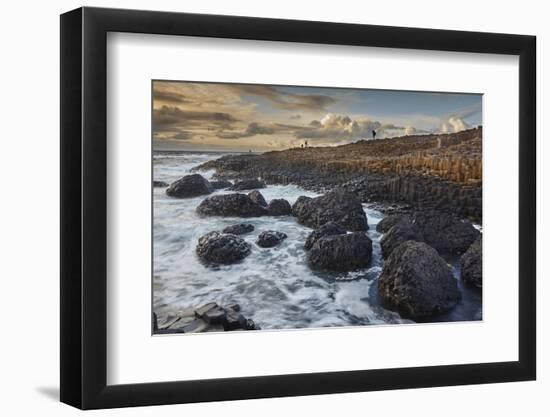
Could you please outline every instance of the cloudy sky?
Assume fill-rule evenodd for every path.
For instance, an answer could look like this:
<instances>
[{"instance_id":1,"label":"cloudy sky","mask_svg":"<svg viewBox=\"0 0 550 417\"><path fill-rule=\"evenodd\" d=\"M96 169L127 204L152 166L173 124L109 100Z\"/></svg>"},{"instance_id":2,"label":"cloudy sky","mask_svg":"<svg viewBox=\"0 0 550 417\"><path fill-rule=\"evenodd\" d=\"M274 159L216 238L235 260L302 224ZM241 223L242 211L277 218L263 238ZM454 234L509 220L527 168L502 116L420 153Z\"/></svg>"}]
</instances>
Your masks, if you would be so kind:
<instances>
[{"instance_id":1,"label":"cloudy sky","mask_svg":"<svg viewBox=\"0 0 550 417\"><path fill-rule=\"evenodd\" d=\"M372 139L372 131L376 130L376 139L380 138L437 132L456 132L482 123L482 96L474 94L431 93L383 90L277 86L263 85L153 81L153 132L154 148L158 150L169 149L195 150L260 151L283 149L301 145L307 140L309 146L330 146L353 142L362 139Z\"/></svg>"}]
</instances>

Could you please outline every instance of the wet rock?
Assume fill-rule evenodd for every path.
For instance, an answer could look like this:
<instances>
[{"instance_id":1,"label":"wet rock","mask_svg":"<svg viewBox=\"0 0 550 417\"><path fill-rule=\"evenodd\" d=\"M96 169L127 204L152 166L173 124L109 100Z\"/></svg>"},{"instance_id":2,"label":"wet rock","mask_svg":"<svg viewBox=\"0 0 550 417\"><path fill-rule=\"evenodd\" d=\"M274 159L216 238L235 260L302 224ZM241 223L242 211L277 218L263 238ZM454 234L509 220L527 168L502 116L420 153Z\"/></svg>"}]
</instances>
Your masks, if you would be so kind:
<instances>
[{"instance_id":1,"label":"wet rock","mask_svg":"<svg viewBox=\"0 0 550 417\"><path fill-rule=\"evenodd\" d=\"M371 260L372 252L372 242L370 238L363 233L357 232L355 233L327 236L317 239L312 246L308 254L308 262L311 268L316 270L349 271L359 269L367 266Z\"/></svg>"},{"instance_id":2,"label":"wet rock","mask_svg":"<svg viewBox=\"0 0 550 417\"><path fill-rule=\"evenodd\" d=\"M185 176L174 182L166 189L166 194L172 197L181 198L195 197L212 193L214 190L210 183L201 174L193 174Z\"/></svg>"},{"instance_id":3,"label":"wet rock","mask_svg":"<svg viewBox=\"0 0 550 417\"><path fill-rule=\"evenodd\" d=\"M423 242L423 237L418 226L405 220L402 220L393 225L382 238L380 241L383 257L386 258L391 254L394 249L403 243L409 240Z\"/></svg>"},{"instance_id":4,"label":"wet rock","mask_svg":"<svg viewBox=\"0 0 550 417\"><path fill-rule=\"evenodd\" d=\"M299 196L297 200L295 202L291 207L292 211L292 215L296 217L302 217L306 216L309 212L309 207L310 203L313 199L311 197L303 196Z\"/></svg>"},{"instance_id":5,"label":"wet rock","mask_svg":"<svg viewBox=\"0 0 550 417\"><path fill-rule=\"evenodd\" d=\"M229 189L236 191L250 190L266 188L266 183L256 178L252 178L254 179L246 179L235 182L235 184Z\"/></svg>"},{"instance_id":6,"label":"wet rock","mask_svg":"<svg viewBox=\"0 0 550 417\"><path fill-rule=\"evenodd\" d=\"M227 227L223 229L223 233L238 235L240 235L252 232L254 230L254 226L252 224L246 223L238 223L240 224L235 224Z\"/></svg>"},{"instance_id":7,"label":"wet rock","mask_svg":"<svg viewBox=\"0 0 550 417\"><path fill-rule=\"evenodd\" d=\"M240 306L237 304L233 304L223 307L213 302L204 305L196 309L190 308L177 311L164 316L159 316L158 321L164 325L154 332L158 334L193 333L212 332L242 330L259 330L260 328L254 321L240 314Z\"/></svg>"},{"instance_id":8,"label":"wet rock","mask_svg":"<svg viewBox=\"0 0 550 417\"><path fill-rule=\"evenodd\" d=\"M261 247L268 248L273 247L277 245L287 238L287 234L278 231L268 230L269 231L264 231L259 234L258 238L256 243Z\"/></svg>"},{"instance_id":9,"label":"wet rock","mask_svg":"<svg viewBox=\"0 0 550 417\"><path fill-rule=\"evenodd\" d=\"M244 318L244 316L235 311L228 311L225 318L224 324L224 329L225 331L229 331L243 329L242 323Z\"/></svg>"},{"instance_id":10,"label":"wet rock","mask_svg":"<svg viewBox=\"0 0 550 417\"><path fill-rule=\"evenodd\" d=\"M245 317L241 315L240 325L243 330L261 330L261 329L252 319L246 318Z\"/></svg>"},{"instance_id":11,"label":"wet rock","mask_svg":"<svg viewBox=\"0 0 550 417\"><path fill-rule=\"evenodd\" d=\"M157 316L155 312L153 312L152 315L152 323L153 331L159 330L158 329L158 321Z\"/></svg>"},{"instance_id":12,"label":"wet rock","mask_svg":"<svg viewBox=\"0 0 550 417\"><path fill-rule=\"evenodd\" d=\"M390 228L399 223L403 222L408 223L412 222L412 216L405 214L392 214L387 216L383 219L377 224L376 229L379 233L384 233L388 232Z\"/></svg>"},{"instance_id":13,"label":"wet rock","mask_svg":"<svg viewBox=\"0 0 550 417\"><path fill-rule=\"evenodd\" d=\"M211 181L210 182L211 186L215 189L223 189L231 187L233 185L231 181L222 179L219 180Z\"/></svg>"},{"instance_id":14,"label":"wet rock","mask_svg":"<svg viewBox=\"0 0 550 417\"><path fill-rule=\"evenodd\" d=\"M319 239L323 237L342 234L346 234L346 229L333 221L326 223L320 227L309 234L306 241L304 246L306 250L310 250L314 243Z\"/></svg>"},{"instance_id":15,"label":"wet rock","mask_svg":"<svg viewBox=\"0 0 550 417\"><path fill-rule=\"evenodd\" d=\"M480 236L462 256L460 261L461 265L461 276L462 280L479 288L482 288L482 239Z\"/></svg>"},{"instance_id":16,"label":"wet rock","mask_svg":"<svg viewBox=\"0 0 550 417\"><path fill-rule=\"evenodd\" d=\"M157 318L157 328L160 330L169 328L174 325L177 321L179 321L181 317L176 315L167 315L163 316L159 317L161 318Z\"/></svg>"},{"instance_id":17,"label":"wet rock","mask_svg":"<svg viewBox=\"0 0 550 417\"><path fill-rule=\"evenodd\" d=\"M198 333L207 332L210 326L207 322L201 319L196 319L189 323L181 329L183 333Z\"/></svg>"},{"instance_id":18,"label":"wet rock","mask_svg":"<svg viewBox=\"0 0 550 417\"><path fill-rule=\"evenodd\" d=\"M456 280L453 276L450 268L444 260L440 257L435 249L422 242L407 241L395 248L385 263L378 284L379 293L382 300L390 306L398 310L407 317L415 319L426 317L447 311L455 306L461 298L461 294L458 288Z\"/></svg>"},{"instance_id":19,"label":"wet rock","mask_svg":"<svg viewBox=\"0 0 550 417\"><path fill-rule=\"evenodd\" d=\"M155 188L168 187L169 185L169 184L163 181L159 181L155 180L153 182L153 187Z\"/></svg>"},{"instance_id":20,"label":"wet rock","mask_svg":"<svg viewBox=\"0 0 550 417\"><path fill-rule=\"evenodd\" d=\"M292 211L300 223L311 228L317 228L330 221L334 221L350 231L363 231L368 230L367 218L360 201L354 194L341 189L336 189L325 194L325 195L311 199L304 197L300 197L294 205Z\"/></svg>"},{"instance_id":21,"label":"wet rock","mask_svg":"<svg viewBox=\"0 0 550 417\"><path fill-rule=\"evenodd\" d=\"M247 194L250 199L257 204L264 207L268 205L265 199L261 193L259 191L255 190Z\"/></svg>"},{"instance_id":22,"label":"wet rock","mask_svg":"<svg viewBox=\"0 0 550 417\"><path fill-rule=\"evenodd\" d=\"M223 324L226 318L226 311L221 307L215 303L209 303L195 310L195 314L197 318L200 318L209 324Z\"/></svg>"},{"instance_id":23,"label":"wet rock","mask_svg":"<svg viewBox=\"0 0 550 417\"><path fill-rule=\"evenodd\" d=\"M184 327L191 323L195 318L194 309L183 309L174 312L171 314L160 316L157 320L157 328L154 332L158 334L163 334L182 333Z\"/></svg>"},{"instance_id":24,"label":"wet rock","mask_svg":"<svg viewBox=\"0 0 550 417\"><path fill-rule=\"evenodd\" d=\"M223 325L225 331L243 330L262 330L252 319L248 318L236 311L226 309L227 313L226 319Z\"/></svg>"},{"instance_id":25,"label":"wet rock","mask_svg":"<svg viewBox=\"0 0 550 417\"><path fill-rule=\"evenodd\" d=\"M244 194L240 194L231 194L217 195L207 198L200 203L196 210L200 215L211 216L219 216L256 217L267 215L267 208L255 203L251 198Z\"/></svg>"},{"instance_id":26,"label":"wet rock","mask_svg":"<svg viewBox=\"0 0 550 417\"><path fill-rule=\"evenodd\" d=\"M433 247L440 253L445 254L461 254L465 252L476 239L480 236L480 232L474 228L472 224L461 220L450 214L437 211L431 211L427 212L418 212L414 214L413 221L419 227L424 239L424 242Z\"/></svg>"},{"instance_id":27,"label":"wet rock","mask_svg":"<svg viewBox=\"0 0 550 417\"><path fill-rule=\"evenodd\" d=\"M274 199L269 202L267 209L268 211L268 215L273 216L280 216L289 215L293 212L290 204L287 200L283 199Z\"/></svg>"},{"instance_id":28,"label":"wet rock","mask_svg":"<svg viewBox=\"0 0 550 417\"><path fill-rule=\"evenodd\" d=\"M199 240L196 248L196 252L200 259L209 263L222 264L231 264L239 261L248 256L251 252L251 245L242 239L232 234L224 234L214 231L202 236Z\"/></svg>"},{"instance_id":29,"label":"wet rock","mask_svg":"<svg viewBox=\"0 0 550 417\"><path fill-rule=\"evenodd\" d=\"M241 309L240 305L236 303L233 303L226 306L226 309L233 310L235 312L240 312L241 310Z\"/></svg>"}]
</instances>

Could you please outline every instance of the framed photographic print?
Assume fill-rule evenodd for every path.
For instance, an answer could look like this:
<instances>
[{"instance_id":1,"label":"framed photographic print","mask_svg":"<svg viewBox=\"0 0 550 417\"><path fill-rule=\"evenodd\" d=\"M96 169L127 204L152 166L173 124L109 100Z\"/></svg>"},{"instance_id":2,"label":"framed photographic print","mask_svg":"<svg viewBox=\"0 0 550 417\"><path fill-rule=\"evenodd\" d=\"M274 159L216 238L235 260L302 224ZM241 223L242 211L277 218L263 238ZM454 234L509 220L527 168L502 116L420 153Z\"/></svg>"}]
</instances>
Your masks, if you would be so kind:
<instances>
[{"instance_id":1,"label":"framed photographic print","mask_svg":"<svg viewBox=\"0 0 550 417\"><path fill-rule=\"evenodd\" d=\"M61 401L85 409L531 380L536 376L535 257L535 38L530 36L145 11L82 8L61 15Z\"/></svg>"}]
</instances>

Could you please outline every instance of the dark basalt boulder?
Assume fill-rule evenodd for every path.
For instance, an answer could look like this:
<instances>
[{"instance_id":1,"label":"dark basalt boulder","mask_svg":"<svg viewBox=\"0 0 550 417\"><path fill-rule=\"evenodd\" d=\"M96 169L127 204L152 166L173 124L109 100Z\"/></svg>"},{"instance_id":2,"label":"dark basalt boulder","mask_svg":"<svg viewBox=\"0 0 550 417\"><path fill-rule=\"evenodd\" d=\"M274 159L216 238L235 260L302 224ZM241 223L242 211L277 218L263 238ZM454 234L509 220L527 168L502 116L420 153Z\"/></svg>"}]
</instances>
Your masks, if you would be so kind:
<instances>
[{"instance_id":1,"label":"dark basalt boulder","mask_svg":"<svg viewBox=\"0 0 550 417\"><path fill-rule=\"evenodd\" d=\"M169 184L163 181L159 181L155 180L153 182L153 187L155 188L159 188L168 187L169 185Z\"/></svg>"},{"instance_id":2,"label":"dark basalt boulder","mask_svg":"<svg viewBox=\"0 0 550 417\"><path fill-rule=\"evenodd\" d=\"M465 282L473 285L479 288L482 288L482 240L481 235L462 256L460 261L461 267L461 279Z\"/></svg>"},{"instance_id":3,"label":"dark basalt boulder","mask_svg":"<svg viewBox=\"0 0 550 417\"><path fill-rule=\"evenodd\" d=\"M250 190L266 188L266 183L258 179L246 179L244 180L236 181L230 189L236 191Z\"/></svg>"},{"instance_id":4,"label":"dark basalt boulder","mask_svg":"<svg viewBox=\"0 0 550 417\"><path fill-rule=\"evenodd\" d=\"M440 253L445 254L463 254L480 235L480 232L473 227L471 223L463 221L449 214L437 211L430 211L428 212L418 212L414 214L413 221L420 229L423 236L424 242L433 247Z\"/></svg>"},{"instance_id":5,"label":"dark basalt boulder","mask_svg":"<svg viewBox=\"0 0 550 417\"><path fill-rule=\"evenodd\" d=\"M292 211L292 215L296 217L301 217L306 216L309 212L310 203L313 199L311 197L303 196L299 196L297 200L295 202L291 207Z\"/></svg>"},{"instance_id":6,"label":"dark basalt boulder","mask_svg":"<svg viewBox=\"0 0 550 417\"><path fill-rule=\"evenodd\" d=\"M174 182L166 189L166 194L172 197L181 198L186 198L209 194L214 191L208 180L207 180L199 174L194 174L185 176Z\"/></svg>"},{"instance_id":7,"label":"dark basalt boulder","mask_svg":"<svg viewBox=\"0 0 550 417\"><path fill-rule=\"evenodd\" d=\"M405 214L391 214L383 219L377 224L376 229L379 233L386 233L395 225L402 222L408 223L412 222L412 216Z\"/></svg>"},{"instance_id":8,"label":"dark basalt boulder","mask_svg":"<svg viewBox=\"0 0 550 417\"><path fill-rule=\"evenodd\" d=\"M281 232L269 230L270 231L265 231L261 232L258 238L256 243L261 247L268 248L276 246L288 237L286 234Z\"/></svg>"},{"instance_id":9,"label":"dark basalt boulder","mask_svg":"<svg viewBox=\"0 0 550 417\"><path fill-rule=\"evenodd\" d=\"M354 194L341 189L336 189L325 194L325 195L311 199L304 197L300 197L294 205L292 209L293 214L297 217L299 223L312 228L317 228L330 221L334 221L350 231L364 231L368 229L367 217L359 200Z\"/></svg>"},{"instance_id":10,"label":"dark basalt boulder","mask_svg":"<svg viewBox=\"0 0 550 417\"><path fill-rule=\"evenodd\" d=\"M402 220L393 225L382 238L380 241L383 257L386 258L391 255L392 251L401 244L410 240L419 242L423 241L423 237L418 227L413 223Z\"/></svg>"},{"instance_id":11,"label":"dark basalt boulder","mask_svg":"<svg viewBox=\"0 0 550 417\"><path fill-rule=\"evenodd\" d=\"M231 181L222 179L220 180L210 181L211 186L215 189L223 189L231 187L233 185Z\"/></svg>"},{"instance_id":12,"label":"dark basalt boulder","mask_svg":"<svg viewBox=\"0 0 550 417\"><path fill-rule=\"evenodd\" d=\"M293 212L290 204L287 200L283 199L274 199L269 202L267 209L268 211L268 215L273 216L280 216L289 215Z\"/></svg>"},{"instance_id":13,"label":"dark basalt boulder","mask_svg":"<svg viewBox=\"0 0 550 417\"><path fill-rule=\"evenodd\" d=\"M200 259L208 263L221 264L231 264L239 261L248 256L251 252L251 245L235 235L229 234L223 234L216 231L207 234L199 238L196 252Z\"/></svg>"},{"instance_id":14,"label":"dark basalt boulder","mask_svg":"<svg viewBox=\"0 0 550 417\"><path fill-rule=\"evenodd\" d=\"M338 224L334 222L328 222L323 225L309 234L304 245L306 250L310 250L314 243L319 239L326 236L338 235L342 234L346 234L346 229Z\"/></svg>"},{"instance_id":15,"label":"dark basalt boulder","mask_svg":"<svg viewBox=\"0 0 550 417\"><path fill-rule=\"evenodd\" d=\"M251 198L244 194L240 194L235 194L215 195L207 198L200 203L196 210L200 215L209 216L222 216L227 217L231 216L244 217L257 217L267 215L267 208L255 203Z\"/></svg>"},{"instance_id":16,"label":"dark basalt boulder","mask_svg":"<svg viewBox=\"0 0 550 417\"><path fill-rule=\"evenodd\" d=\"M422 242L407 241L395 248L385 263L379 279L378 286L380 296L387 305L400 311L404 316L416 319L422 318L447 311L454 307L462 297L458 288L456 279L452 275L451 269L444 260L440 257L435 249Z\"/></svg>"},{"instance_id":17,"label":"dark basalt boulder","mask_svg":"<svg viewBox=\"0 0 550 417\"><path fill-rule=\"evenodd\" d=\"M362 268L368 266L372 255L372 242L370 238L360 231L355 233L336 235L322 237L316 240L308 253L308 263L312 269L316 270L345 271L350 271Z\"/></svg>"},{"instance_id":18,"label":"dark basalt boulder","mask_svg":"<svg viewBox=\"0 0 550 417\"><path fill-rule=\"evenodd\" d=\"M238 223L240 224L235 224L227 227L223 229L223 233L238 235L240 235L252 232L254 230L254 226L252 224L244 223Z\"/></svg>"},{"instance_id":19,"label":"dark basalt boulder","mask_svg":"<svg viewBox=\"0 0 550 417\"><path fill-rule=\"evenodd\" d=\"M267 202L263 196L259 191L255 190L247 194L250 199L257 204L258 204L265 207L268 205Z\"/></svg>"}]
</instances>

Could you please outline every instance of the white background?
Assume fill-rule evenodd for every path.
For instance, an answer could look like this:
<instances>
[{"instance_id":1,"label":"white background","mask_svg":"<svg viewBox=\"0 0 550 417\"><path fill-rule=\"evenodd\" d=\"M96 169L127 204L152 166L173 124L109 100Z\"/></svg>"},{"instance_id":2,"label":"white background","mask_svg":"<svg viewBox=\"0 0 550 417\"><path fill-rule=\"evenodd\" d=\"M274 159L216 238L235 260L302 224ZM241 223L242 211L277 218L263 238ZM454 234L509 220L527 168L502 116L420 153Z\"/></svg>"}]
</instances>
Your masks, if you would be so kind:
<instances>
[{"instance_id":1,"label":"white background","mask_svg":"<svg viewBox=\"0 0 550 417\"><path fill-rule=\"evenodd\" d=\"M517 205L509 203L518 199L518 58L511 56L396 50L235 40L215 40L129 34L111 34L108 39L108 292L108 384L119 384L264 375L507 361L517 361L518 216ZM151 338L149 302L151 295L151 212L149 187L151 150L150 101L151 79L179 79L203 81L251 82L298 85L369 87L432 91L483 92L484 176L483 180L484 276L483 322L357 327L352 328L190 335ZM217 358L221 345L227 361L174 361L183 352L192 357Z\"/></svg>"},{"instance_id":2,"label":"white background","mask_svg":"<svg viewBox=\"0 0 550 417\"><path fill-rule=\"evenodd\" d=\"M59 129L58 92L59 88L58 13L82 5L73 1L59 1L54 4L43 2L10 3L3 8L1 30L2 54L2 110L2 153L1 176L3 195L0 220L2 245L2 315L4 324L0 358L2 402L0 406L4 414L72 415L77 411L56 402L58 387L58 345L59 200L58 137ZM550 295L547 278L550 270L543 258L549 249L550 223L541 213L550 210L548 190L543 195L543 185L549 180L550 168L541 165L550 155L548 145L541 140L550 133L541 120L550 92L547 82L539 76L548 70L550 30L546 22L543 2L528 1L492 4L466 0L456 4L436 1L358 3L350 1L299 3L295 1L260 2L234 0L230 2L204 0L200 2L162 1L135 1L88 1L88 5L243 15L472 30L524 33L538 35L538 46L539 190L538 256L539 260L539 326L539 377L537 382L320 396L310 397L103 411L93 414L106 415L232 415L288 415L311 414L332 416L337 413L440 416L489 415L547 415L549 407L545 394L550 388L550 369L546 355L549 350L549 327L546 322L550 315L547 299Z\"/></svg>"}]
</instances>

